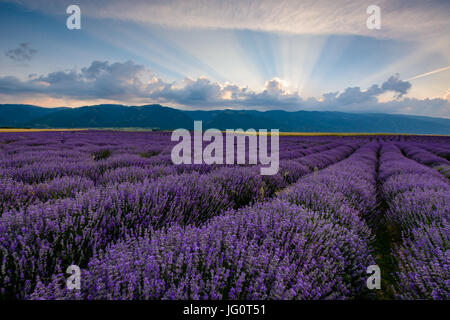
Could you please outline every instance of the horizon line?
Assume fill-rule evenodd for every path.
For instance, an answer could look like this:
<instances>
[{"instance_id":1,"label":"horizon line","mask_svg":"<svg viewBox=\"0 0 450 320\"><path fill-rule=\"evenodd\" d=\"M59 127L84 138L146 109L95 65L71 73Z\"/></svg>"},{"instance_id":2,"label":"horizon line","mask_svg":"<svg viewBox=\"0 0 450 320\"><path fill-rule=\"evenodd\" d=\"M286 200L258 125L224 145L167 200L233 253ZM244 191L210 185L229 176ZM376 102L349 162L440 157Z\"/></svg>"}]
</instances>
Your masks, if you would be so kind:
<instances>
[{"instance_id":1,"label":"horizon line","mask_svg":"<svg viewBox=\"0 0 450 320\"><path fill-rule=\"evenodd\" d=\"M374 111L370 112L343 111L329 110L307 110L303 109L297 110L292 110L274 109L268 110L246 109L229 108L204 110L200 109L182 109L172 106L163 105L158 103L147 104L139 105L117 104L96 104L73 107L62 106L58 107L49 107L38 105L21 103L17 104L11 103L4 103L0 105L1 106L28 106L49 109L56 109L60 108L71 109L76 109L86 107L108 106L131 107L159 106L165 108L173 109L178 110L184 112L193 112L200 111L204 112L221 111L244 111L267 112L277 111L288 112L322 112L345 113L350 114L373 115L379 114L384 115L402 116L413 117L420 117L441 119L445 119L450 120L450 117L446 117L442 116L441 117L424 115L393 113L378 112Z\"/></svg>"}]
</instances>

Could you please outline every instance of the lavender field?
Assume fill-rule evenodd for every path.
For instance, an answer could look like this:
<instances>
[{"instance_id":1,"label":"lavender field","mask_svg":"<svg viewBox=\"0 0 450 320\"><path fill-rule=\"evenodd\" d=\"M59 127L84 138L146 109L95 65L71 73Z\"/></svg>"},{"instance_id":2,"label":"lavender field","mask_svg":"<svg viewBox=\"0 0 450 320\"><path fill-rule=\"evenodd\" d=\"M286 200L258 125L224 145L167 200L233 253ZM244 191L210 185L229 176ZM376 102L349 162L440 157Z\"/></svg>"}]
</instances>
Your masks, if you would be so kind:
<instances>
[{"instance_id":1,"label":"lavender field","mask_svg":"<svg viewBox=\"0 0 450 320\"><path fill-rule=\"evenodd\" d=\"M450 299L449 215L450 211L450 137L402 136L280 136L280 167L277 175L260 175L257 165L172 165L170 132L67 131L63 132L36 132L0 133L0 299L440 299ZM382 290L368 290L366 268L377 264L381 270ZM81 290L68 290L66 268L74 264L81 268Z\"/></svg>"}]
</instances>

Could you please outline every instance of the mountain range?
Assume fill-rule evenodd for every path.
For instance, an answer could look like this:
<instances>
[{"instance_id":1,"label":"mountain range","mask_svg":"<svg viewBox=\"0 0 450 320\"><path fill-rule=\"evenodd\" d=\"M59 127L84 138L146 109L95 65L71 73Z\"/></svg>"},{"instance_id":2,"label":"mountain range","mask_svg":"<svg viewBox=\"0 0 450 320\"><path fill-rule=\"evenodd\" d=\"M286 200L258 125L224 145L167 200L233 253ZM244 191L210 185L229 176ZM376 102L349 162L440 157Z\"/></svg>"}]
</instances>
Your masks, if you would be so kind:
<instances>
[{"instance_id":1,"label":"mountain range","mask_svg":"<svg viewBox=\"0 0 450 320\"><path fill-rule=\"evenodd\" d=\"M216 128L221 130L230 129L278 129L282 132L311 132L398 133L421 134L450 134L450 119L419 116L375 113L348 113L329 111L302 111L290 112L279 110L268 111L238 110L186 111L154 104L141 106L107 105L106 104L73 108L62 107L56 108L47 108L30 105L0 104L0 127L7 128L148 128L162 130L173 130L179 128L193 129L193 120L203 120L203 129Z\"/></svg>"}]
</instances>

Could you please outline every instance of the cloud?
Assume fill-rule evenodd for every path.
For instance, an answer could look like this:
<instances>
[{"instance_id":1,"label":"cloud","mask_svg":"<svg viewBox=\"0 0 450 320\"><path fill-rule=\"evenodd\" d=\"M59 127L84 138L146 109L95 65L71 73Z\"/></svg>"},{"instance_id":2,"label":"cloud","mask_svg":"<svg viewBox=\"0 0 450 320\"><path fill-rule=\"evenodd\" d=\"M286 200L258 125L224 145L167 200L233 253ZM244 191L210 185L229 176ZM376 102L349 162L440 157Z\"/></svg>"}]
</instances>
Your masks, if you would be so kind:
<instances>
[{"instance_id":1,"label":"cloud","mask_svg":"<svg viewBox=\"0 0 450 320\"><path fill-rule=\"evenodd\" d=\"M18 62L26 62L31 60L32 58L38 51L34 49L32 49L28 43L21 43L18 48L12 49L11 49L5 52L5 55L12 60Z\"/></svg>"},{"instance_id":2,"label":"cloud","mask_svg":"<svg viewBox=\"0 0 450 320\"><path fill-rule=\"evenodd\" d=\"M209 109L229 107L247 109L272 110L276 109L293 110L326 110L360 112L378 112L441 116L450 117L450 100L441 98L420 100L404 97L412 86L409 82L400 80L398 74L392 76L380 85L374 84L364 91L359 87L349 87L342 91L324 93L320 99L312 98L304 99L298 91L290 90L289 85L281 79L275 78L268 80L260 91L250 90L248 87L230 83L221 84L202 77L196 79L186 78L182 83L168 82L154 76L149 69L132 61L111 63L107 61L96 61L78 71L72 70L53 72L46 75L34 76L24 81L12 76L0 77L0 94L4 96L33 95L45 96L51 98L72 99L90 101L101 101L108 100L125 103L146 103L155 102L190 109ZM395 93L393 101L379 102L378 97L387 92Z\"/></svg>"},{"instance_id":3,"label":"cloud","mask_svg":"<svg viewBox=\"0 0 450 320\"><path fill-rule=\"evenodd\" d=\"M405 95L411 87L410 83L399 79L399 75L397 74L392 76L380 86L376 85L372 85L369 89L363 91L358 87L350 87L345 89L342 93L336 92L327 93L323 95L324 101L326 104L338 106L346 106L354 104L361 104L374 103L378 102L377 97L382 94L388 92L392 92L395 94L395 98L398 99Z\"/></svg>"},{"instance_id":4,"label":"cloud","mask_svg":"<svg viewBox=\"0 0 450 320\"><path fill-rule=\"evenodd\" d=\"M447 89L447 91L445 95L444 96L444 100L448 101L450 104L450 89Z\"/></svg>"},{"instance_id":5,"label":"cloud","mask_svg":"<svg viewBox=\"0 0 450 320\"><path fill-rule=\"evenodd\" d=\"M262 92L256 92L248 89L248 87L228 83L224 84L213 82L206 78L202 77L195 80L194 79L186 78L181 86L175 83L167 84L161 89L151 90L150 97L162 103L170 102L185 106L210 107L245 107L272 108L276 107L281 108L295 108L304 102L297 92L290 93L286 90L284 82L277 78L267 81Z\"/></svg>"},{"instance_id":6,"label":"cloud","mask_svg":"<svg viewBox=\"0 0 450 320\"><path fill-rule=\"evenodd\" d=\"M276 1L270 0L207 0L132 0L126 1L118 0L100 1L80 0L76 2L81 8L83 15L99 18L123 20L146 24L156 24L175 27L237 29L253 30L275 32L285 32L297 34L353 34L404 39L426 39L432 36L436 36L445 39L445 34L441 31L449 29L449 16L450 2L441 0L379 0L375 2L371 0L280 0ZM37 0L25 2L21 0L9 0L27 6L33 9L55 14L65 14L65 3L54 0ZM367 17L366 8L374 3L381 8L381 30L369 30L366 26Z\"/></svg>"},{"instance_id":7,"label":"cloud","mask_svg":"<svg viewBox=\"0 0 450 320\"><path fill-rule=\"evenodd\" d=\"M395 75L390 77L387 81L383 83L381 87L382 93L386 92L387 91L391 91L397 93L397 98L400 98L407 93L407 91L411 88L411 84L409 82L405 81L399 80L399 75L397 74Z\"/></svg>"},{"instance_id":8,"label":"cloud","mask_svg":"<svg viewBox=\"0 0 450 320\"><path fill-rule=\"evenodd\" d=\"M110 63L106 61L93 61L89 67L82 68L80 71L72 70L52 72L46 75L36 76L26 81L22 81L15 77L10 76L4 77L0 77L0 93L7 94L22 93L20 94L33 93L37 93L57 97L75 98L80 100L103 99L132 100L139 97L148 97L148 93L151 88L157 86L159 80L152 78L148 69L131 61L124 62Z\"/></svg>"},{"instance_id":9,"label":"cloud","mask_svg":"<svg viewBox=\"0 0 450 320\"><path fill-rule=\"evenodd\" d=\"M170 101L185 105L207 106L216 103L220 103L225 89L220 84L211 82L211 81L203 77L194 80L189 78L185 78L183 86L179 87L175 83L165 84L161 89L150 92L150 96L159 101Z\"/></svg>"},{"instance_id":10,"label":"cloud","mask_svg":"<svg viewBox=\"0 0 450 320\"><path fill-rule=\"evenodd\" d=\"M396 100L380 103L366 103L359 105L352 105L346 106L340 111L357 112L365 112L405 114L441 117L450 118L450 101L440 98L432 98L434 99L427 98L422 100L414 98L407 98L400 100Z\"/></svg>"}]
</instances>

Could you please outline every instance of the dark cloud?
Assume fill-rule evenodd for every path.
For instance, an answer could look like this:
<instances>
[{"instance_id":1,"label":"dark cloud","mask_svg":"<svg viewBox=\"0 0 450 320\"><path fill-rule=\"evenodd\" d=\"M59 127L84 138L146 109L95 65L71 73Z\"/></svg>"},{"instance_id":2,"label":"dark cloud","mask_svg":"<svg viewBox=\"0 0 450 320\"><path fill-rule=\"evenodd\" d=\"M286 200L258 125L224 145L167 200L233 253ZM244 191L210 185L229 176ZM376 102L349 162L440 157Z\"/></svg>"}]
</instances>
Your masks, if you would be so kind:
<instances>
[{"instance_id":1,"label":"dark cloud","mask_svg":"<svg viewBox=\"0 0 450 320\"><path fill-rule=\"evenodd\" d=\"M200 78L196 80L185 79L183 87L177 87L173 84L167 85L161 90L153 91L150 96L162 102L170 102L187 106L210 107L244 107L266 109L280 108L290 110L295 110L301 108L328 106L332 106L338 108L356 105L373 105L378 103L377 97L386 92L394 92L397 99L403 96L411 86L409 82L399 80L398 75L394 75L380 86L375 84L366 90L363 90L359 87L353 87L347 88L342 92L333 92L324 94L320 101L314 98L305 100L300 96L298 92L290 92L285 89L283 81L277 78L267 81L264 88L261 92L257 92L250 90L246 87L240 87L236 85L222 85L212 82L205 78Z\"/></svg>"},{"instance_id":2,"label":"dark cloud","mask_svg":"<svg viewBox=\"0 0 450 320\"><path fill-rule=\"evenodd\" d=\"M222 97L223 87L216 83L214 83L205 78L201 78L194 80L187 78L184 81L184 86L180 87L176 87L174 83L165 85L160 90L156 90L150 93L150 97L163 101L170 101L185 105L207 106L213 104L220 104Z\"/></svg>"},{"instance_id":3,"label":"dark cloud","mask_svg":"<svg viewBox=\"0 0 450 320\"><path fill-rule=\"evenodd\" d=\"M399 98L406 94L409 89L411 88L411 84L409 82L405 81L399 80L399 75L397 74L395 75L390 77L387 81L382 84L381 88L383 92L387 91L391 91L397 93L396 97Z\"/></svg>"},{"instance_id":4,"label":"dark cloud","mask_svg":"<svg viewBox=\"0 0 450 320\"><path fill-rule=\"evenodd\" d=\"M282 80L275 78L266 82L264 89L258 92L235 84L220 84L203 77L196 79L187 78L180 84L166 82L159 78L153 76L151 72L142 65L136 64L132 61L112 63L105 61L93 61L91 65L78 71L72 70L55 72L40 76L32 76L26 82L12 76L0 77L0 95L31 95L36 94L45 95L56 98L68 98L80 100L89 100L106 99L129 103L142 103L157 102L170 105L181 106L192 109L204 108L205 109L231 107L249 109L269 110L273 109L296 110L328 110L362 112L375 112L398 113L443 116L450 117L450 104L448 100L439 98L422 100L403 97L408 91L411 86L410 82L400 80L398 75L394 75L380 85L374 84L366 90L356 87L349 87L342 91L326 93L319 99L311 98L304 100L297 91L291 92L287 89ZM383 103L378 102L378 96L387 92L393 92L396 98L392 101Z\"/></svg>"},{"instance_id":5,"label":"dark cloud","mask_svg":"<svg viewBox=\"0 0 450 320\"><path fill-rule=\"evenodd\" d=\"M392 76L380 86L376 85L372 85L369 89L362 91L360 87L351 87L347 88L341 93L337 92L327 93L323 95L324 101L331 105L342 106L356 104L360 104L377 103L377 96L387 92L393 92L397 100L407 93L411 86L409 82L400 80L398 74Z\"/></svg>"},{"instance_id":6,"label":"dark cloud","mask_svg":"<svg viewBox=\"0 0 450 320\"><path fill-rule=\"evenodd\" d=\"M283 87L282 81L276 78L266 82L264 90L260 92L256 92L234 84L228 84L222 85L205 78L199 78L195 80L186 78L182 86L178 87L174 84L167 84L160 90L155 90L151 92L150 97L161 102L170 102L186 106L209 107L243 107L268 109L279 108L289 109L299 107L304 102L297 92L293 93L288 93Z\"/></svg>"},{"instance_id":7,"label":"dark cloud","mask_svg":"<svg viewBox=\"0 0 450 320\"><path fill-rule=\"evenodd\" d=\"M38 51L34 49L32 49L28 43L21 43L18 48L12 49L11 49L5 52L5 55L14 61L19 62L26 62L31 60L32 58Z\"/></svg>"},{"instance_id":8,"label":"dark cloud","mask_svg":"<svg viewBox=\"0 0 450 320\"><path fill-rule=\"evenodd\" d=\"M134 98L145 97L149 98L149 92L153 86L157 85L159 80L150 77L150 72L143 66L130 61L122 63L114 63L95 61L88 67L77 71L73 70L53 72L46 75L32 77L27 81L22 81L14 77L0 77L0 93L6 94L15 93L38 93L60 98L64 97L83 100L94 99L102 99L133 100ZM145 77L149 81L144 82Z\"/></svg>"}]
</instances>

